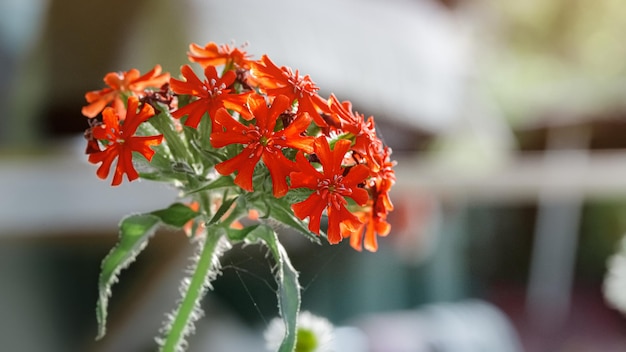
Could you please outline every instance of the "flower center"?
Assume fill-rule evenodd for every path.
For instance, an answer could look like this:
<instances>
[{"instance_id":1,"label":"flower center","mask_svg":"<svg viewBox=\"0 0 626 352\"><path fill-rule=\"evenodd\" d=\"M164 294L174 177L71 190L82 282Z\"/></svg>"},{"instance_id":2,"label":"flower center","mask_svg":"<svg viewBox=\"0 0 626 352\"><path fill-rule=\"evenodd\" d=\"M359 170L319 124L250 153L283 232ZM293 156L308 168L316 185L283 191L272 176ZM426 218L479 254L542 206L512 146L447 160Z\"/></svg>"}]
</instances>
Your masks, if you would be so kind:
<instances>
[{"instance_id":1,"label":"flower center","mask_svg":"<svg viewBox=\"0 0 626 352\"><path fill-rule=\"evenodd\" d=\"M301 77L296 69L295 74L290 71L289 70L290 76L288 79L289 83L293 85L293 89L294 93L298 93L299 97L303 97L305 94L310 96L314 94L318 89L310 79L306 75Z\"/></svg>"},{"instance_id":2,"label":"flower center","mask_svg":"<svg viewBox=\"0 0 626 352\"><path fill-rule=\"evenodd\" d=\"M320 194L341 194L343 195L351 193L349 189L344 186L343 181L343 175L335 175L330 179L323 179L318 181L317 189Z\"/></svg>"},{"instance_id":3,"label":"flower center","mask_svg":"<svg viewBox=\"0 0 626 352\"><path fill-rule=\"evenodd\" d=\"M214 98L215 98L220 95L223 94L223 90L227 88L225 84L221 83L218 87L216 79L211 79L209 83L204 85L204 88L209 97Z\"/></svg>"}]
</instances>

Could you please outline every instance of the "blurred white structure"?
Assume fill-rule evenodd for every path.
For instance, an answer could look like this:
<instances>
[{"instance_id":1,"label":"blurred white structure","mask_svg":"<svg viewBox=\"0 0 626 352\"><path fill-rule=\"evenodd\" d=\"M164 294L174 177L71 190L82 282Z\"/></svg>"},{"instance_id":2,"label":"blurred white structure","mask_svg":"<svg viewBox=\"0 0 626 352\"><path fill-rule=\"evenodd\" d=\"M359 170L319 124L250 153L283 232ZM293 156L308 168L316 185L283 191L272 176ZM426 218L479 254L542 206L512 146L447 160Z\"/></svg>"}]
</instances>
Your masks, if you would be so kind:
<instances>
[{"instance_id":1,"label":"blurred white structure","mask_svg":"<svg viewBox=\"0 0 626 352\"><path fill-rule=\"evenodd\" d=\"M407 311L369 316L357 321L357 326L363 330L369 341L368 352L522 352L522 348L515 330L506 316L497 308L486 302L475 300L455 303L441 303L430 305L414 311Z\"/></svg>"},{"instance_id":2,"label":"blurred white structure","mask_svg":"<svg viewBox=\"0 0 626 352\"><path fill-rule=\"evenodd\" d=\"M244 44L249 43L248 50L256 59L266 52L276 64L289 66L311 76L325 95L334 91L341 100L354 100L358 111L384 112L385 116L400 124L440 132L456 123L463 108L471 62L471 43L462 26L449 12L430 1L393 0L389 1L324 0L312 2L283 0L262 2L252 0L218 1L188 0L188 22L189 40L203 45L208 42Z\"/></svg>"}]
</instances>

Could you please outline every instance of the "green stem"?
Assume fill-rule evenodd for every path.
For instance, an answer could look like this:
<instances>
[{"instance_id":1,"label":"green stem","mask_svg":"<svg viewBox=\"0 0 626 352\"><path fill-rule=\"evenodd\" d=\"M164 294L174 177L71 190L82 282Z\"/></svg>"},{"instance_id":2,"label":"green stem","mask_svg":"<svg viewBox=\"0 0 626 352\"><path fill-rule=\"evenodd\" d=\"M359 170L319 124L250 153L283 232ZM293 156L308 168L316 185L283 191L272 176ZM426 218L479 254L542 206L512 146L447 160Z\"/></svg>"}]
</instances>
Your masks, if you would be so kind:
<instances>
[{"instance_id":1,"label":"green stem","mask_svg":"<svg viewBox=\"0 0 626 352\"><path fill-rule=\"evenodd\" d=\"M208 232L202 251L196 265L191 281L180 305L176 313L170 329L167 333L165 341L162 348L162 352L172 352L177 351L177 348L182 342L185 337L185 333L189 328L194 310L198 306L206 291L207 277L212 269L213 259L217 245L221 237L221 230L216 232Z\"/></svg>"}]
</instances>

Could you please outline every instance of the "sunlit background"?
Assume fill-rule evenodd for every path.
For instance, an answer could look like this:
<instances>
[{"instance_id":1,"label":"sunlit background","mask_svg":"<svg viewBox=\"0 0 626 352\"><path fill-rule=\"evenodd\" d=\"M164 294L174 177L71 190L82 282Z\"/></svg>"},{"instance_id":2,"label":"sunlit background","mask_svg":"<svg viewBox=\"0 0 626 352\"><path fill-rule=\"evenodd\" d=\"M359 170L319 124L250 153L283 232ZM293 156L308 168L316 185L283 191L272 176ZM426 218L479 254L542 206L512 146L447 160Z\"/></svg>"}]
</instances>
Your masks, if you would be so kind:
<instances>
[{"instance_id":1,"label":"sunlit background","mask_svg":"<svg viewBox=\"0 0 626 352\"><path fill-rule=\"evenodd\" d=\"M626 2L619 0L529 0L525 1L457 0L230 1L2 0L0 12L0 351L151 351L164 315L174 307L179 279L192 249L182 233L161 231L113 289L108 335L95 343L98 264L117 240L116 225L123 215L166 207L177 196L172 189L144 181L113 188L98 178L83 153L86 120L80 113L86 91L103 88L102 78L107 72L137 68L143 73L158 63L177 77L189 43L248 43L245 49L257 59L266 52L274 62L308 73L326 95L333 92L342 100L351 100L357 111L374 116L386 143L392 147L398 162L391 235L380 240L378 253L356 253L346 244L317 246L292 233L281 234L303 285L303 309L328 318L337 326L335 348L340 352L478 351L495 352L626 351L626 320L602 295L609 257L618 250L626 225ZM205 315L190 342L190 351L263 351L262 332L277 312L271 264L263 248L252 246L230 252L223 260L223 273L204 302Z\"/></svg>"}]
</instances>

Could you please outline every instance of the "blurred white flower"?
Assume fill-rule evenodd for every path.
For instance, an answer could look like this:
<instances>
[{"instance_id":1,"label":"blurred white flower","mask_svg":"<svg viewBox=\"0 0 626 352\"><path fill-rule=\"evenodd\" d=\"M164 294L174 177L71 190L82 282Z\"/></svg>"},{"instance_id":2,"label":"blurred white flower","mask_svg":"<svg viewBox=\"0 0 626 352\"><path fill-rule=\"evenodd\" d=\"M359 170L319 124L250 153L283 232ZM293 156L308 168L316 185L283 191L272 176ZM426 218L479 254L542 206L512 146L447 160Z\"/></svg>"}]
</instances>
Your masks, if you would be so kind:
<instances>
[{"instance_id":1,"label":"blurred white flower","mask_svg":"<svg viewBox=\"0 0 626 352\"><path fill-rule=\"evenodd\" d=\"M607 265L608 267L603 286L604 295L608 305L626 315L626 237L624 237L621 242L619 250L608 259Z\"/></svg>"},{"instance_id":2,"label":"blurred white flower","mask_svg":"<svg viewBox=\"0 0 626 352\"><path fill-rule=\"evenodd\" d=\"M298 319L298 330L297 335L298 339L295 352L330 352L333 338L333 325L325 318L313 314L307 311L299 312ZM271 351L277 351L283 339L285 332L284 324L281 318L273 318L264 333L264 337L266 342L266 348Z\"/></svg>"}]
</instances>

